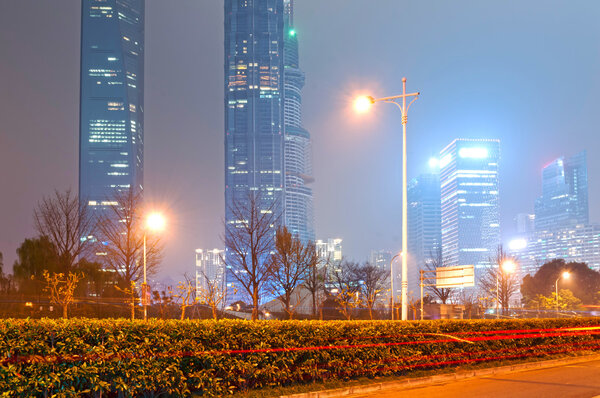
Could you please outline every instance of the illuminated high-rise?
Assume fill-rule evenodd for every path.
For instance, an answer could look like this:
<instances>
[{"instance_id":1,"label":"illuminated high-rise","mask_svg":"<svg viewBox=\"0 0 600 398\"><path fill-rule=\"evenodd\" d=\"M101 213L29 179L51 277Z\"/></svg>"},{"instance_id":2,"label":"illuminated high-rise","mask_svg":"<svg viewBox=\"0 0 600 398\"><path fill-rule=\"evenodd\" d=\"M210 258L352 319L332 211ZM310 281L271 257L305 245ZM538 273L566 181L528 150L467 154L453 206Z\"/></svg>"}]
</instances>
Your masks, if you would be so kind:
<instances>
[{"instance_id":1,"label":"illuminated high-rise","mask_svg":"<svg viewBox=\"0 0 600 398\"><path fill-rule=\"evenodd\" d=\"M409 291L419 292L420 270L426 269L425 264L432 261L432 259L436 260L441 249L441 210L440 183L439 174L422 174L410 181L407 188L408 208L408 271Z\"/></svg>"},{"instance_id":2,"label":"illuminated high-rise","mask_svg":"<svg viewBox=\"0 0 600 398\"><path fill-rule=\"evenodd\" d=\"M79 191L80 199L91 207L95 216L110 203L117 191L132 189L138 192L143 191L144 99L144 0L82 0L80 92L80 120Z\"/></svg>"},{"instance_id":3,"label":"illuminated high-rise","mask_svg":"<svg viewBox=\"0 0 600 398\"><path fill-rule=\"evenodd\" d=\"M565 227L572 227L576 225L589 223L588 188L586 152L583 151L569 158L560 157L544 167L542 171L542 195L535 201L535 227L536 231L556 230Z\"/></svg>"},{"instance_id":4,"label":"illuminated high-rise","mask_svg":"<svg viewBox=\"0 0 600 398\"><path fill-rule=\"evenodd\" d=\"M293 0L284 0L284 8L285 12L284 23L284 131L285 136L284 151L285 186L285 224L291 233L298 236L303 242L315 241L313 206L313 194L309 184L313 181L312 172L312 148L310 134L302 125L301 100L301 91L304 85L305 79L304 73L299 69L298 36L293 24Z\"/></svg>"},{"instance_id":5,"label":"illuminated high-rise","mask_svg":"<svg viewBox=\"0 0 600 398\"><path fill-rule=\"evenodd\" d=\"M481 269L489 265L489 259L494 256L500 241L499 206L499 181L498 177L500 153L500 144L498 140L484 140L456 139L441 151L439 164L440 170L442 248L444 266L475 265L476 276L480 275Z\"/></svg>"}]
</instances>

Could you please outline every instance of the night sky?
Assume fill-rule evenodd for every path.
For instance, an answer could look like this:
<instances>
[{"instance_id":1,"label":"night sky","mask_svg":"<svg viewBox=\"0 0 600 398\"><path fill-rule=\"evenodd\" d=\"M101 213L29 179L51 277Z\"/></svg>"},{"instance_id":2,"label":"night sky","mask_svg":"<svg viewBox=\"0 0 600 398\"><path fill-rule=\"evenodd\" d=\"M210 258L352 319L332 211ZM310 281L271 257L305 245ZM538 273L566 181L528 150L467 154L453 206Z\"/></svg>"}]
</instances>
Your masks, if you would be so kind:
<instances>
[{"instance_id":1,"label":"night sky","mask_svg":"<svg viewBox=\"0 0 600 398\"><path fill-rule=\"evenodd\" d=\"M351 102L356 94L386 96L401 93L401 77L408 77L408 90L423 93L410 109L408 125L409 178L427 170L428 159L455 138L497 138L501 140L501 225L504 239L511 239L515 213L533 211L533 203L541 190L541 168L556 157L588 150L590 220L600 221L600 137L600 1L500 1L296 0L295 23L300 45L300 63L308 78L303 97L304 124L313 138L315 211L317 238L343 237L345 256L365 261L370 249L400 250L401 176L400 112L390 104L378 104L370 116L353 116ZM178 280L184 272L194 273L194 249L220 247L224 209L223 84L223 3L218 0L146 0L145 161L146 198L168 212L169 226L165 234L166 250L162 273ZM17 246L26 238L34 236L32 212L36 202L56 189L77 191L80 1L0 0L0 250L5 256L5 271L11 272Z\"/></svg>"}]
</instances>

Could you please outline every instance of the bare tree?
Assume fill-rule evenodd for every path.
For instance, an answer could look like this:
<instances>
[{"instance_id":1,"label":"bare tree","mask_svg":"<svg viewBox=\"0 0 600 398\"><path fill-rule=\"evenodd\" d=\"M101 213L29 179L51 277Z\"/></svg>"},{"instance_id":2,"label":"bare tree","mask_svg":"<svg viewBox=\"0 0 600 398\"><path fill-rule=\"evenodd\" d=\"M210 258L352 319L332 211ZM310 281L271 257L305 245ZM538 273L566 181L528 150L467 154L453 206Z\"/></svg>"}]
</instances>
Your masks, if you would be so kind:
<instances>
[{"instance_id":1,"label":"bare tree","mask_svg":"<svg viewBox=\"0 0 600 398\"><path fill-rule=\"evenodd\" d=\"M153 298L153 302L158 302L161 319L165 319L166 312L168 308L173 301L172 291L169 288L168 293L165 291L158 292L160 291L153 291L152 294Z\"/></svg>"},{"instance_id":2,"label":"bare tree","mask_svg":"<svg viewBox=\"0 0 600 398\"><path fill-rule=\"evenodd\" d=\"M424 263L424 269L427 271L436 271L436 269L445 266L443 258L441 247L437 249L436 253L430 253L430 259ZM434 283L429 283L434 286L426 286L425 290L429 291L432 295L436 297L445 305L448 300L453 292L453 288L440 288L436 287Z\"/></svg>"},{"instance_id":3,"label":"bare tree","mask_svg":"<svg viewBox=\"0 0 600 398\"><path fill-rule=\"evenodd\" d=\"M70 189L64 192L55 191L53 196L45 197L39 202L34 210L34 226L39 234L46 237L55 247L58 257L61 270L65 272L72 271L79 257L85 254L86 249L90 246L87 237L94 233L95 222L88 210L88 206L80 201L78 197Z\"/></svg>"},{"instance_id":4,"label":"bare tree","mask_svg":"<svg viewBox=\"0 0 600 398\"><path fill-rule=\"evenodd\" d=\"M98 234L97 251L105 254L100 257L106 267L115 271L127 286L132 281L139 281L143 276L143 254L145 227L144 222L144 211L141 193L130 190L117 193L111 202L110 209L111 211L101 217L98 223ZM157 272L162 256L163 246L157 234L147 234L146 243L146 252L147 274L151 275Z\"/></svg>"},{"instance_id":5,"label":"bare tree","mask_svg":"<svg viewBox=\"0 0 600 398\"><path fill-rule=\"evenodd\" d=\"M504 314L506 314L511 298L519 289L519 278L516 272L507 272L503 270L503 265L507 262L511 262L516 264L516 259L506 253L503 249L502 245L499 244L495 257L489 259L491 266L485 270L479 280L482 291L491 297L497 298Z\"/></svg>"},{"instance_id":6,"label":"bare tree","mask_svg":"<svg viewBox=\"0 0 600 398\"><path fill-rule=\"evenodd\" d=\"M179 299L179 306L181 310L180 320L185 320L185 309L192 306L196 303L197 299L195 292L196 290L194 285L189 277L185 274L185 281L178 283L177 287L177 291L174 295L175 298Z\"/></svg>"},{"instance_id":7,"label":"bare tree","mask_svg":"<svg viewBox=\"0 0 600 398\"><path fill-rule=\"evenodd\" d=\"M225 302L227 295L227 287L224 278L210 279L203 270L201 272L201 276L203 283L197 287L198 303L209 306L211 308L213 319L217 320L220 312L224 311Z\"/></svg>"},{"instance_id":8,"label":"bare tree","mask_svg":"<svg viewBox=\"0 0 600 398\"><path fill-rule=\"evenodd\" d=\"M277 203L273 201L266 205L262 204L261 195L254 191L249 192L245 200L234 200L229 209L234 221L225 224L225 232L224 242L227 249L227 254L223 259L223 263L232 270L232 275L244 291L252 299L252 320L258 319L260 299L264 291L269 278L270 255L275 246L275 228L279 219Z\"/></svg>"},{"instance_id":9,"label":"bare tree","mask_svg":"<svg viewBox=\"0 0 600 398\"><path fill-rule=\"evenodd\" d=\"M360 290L363 296L363 300L368 308L370 319L373 319L373 309L382 292L385 291L386 285L386 279L388 275L388 271L370 264L366 263L355 268L354 271L357 279L360 283Z\"/></svg>"},{"instance_id":10,"label":"bare tree","mask_svg":"<svg viewBox=\"0 0 600 398\"><path fill-rule=\"evenodd\" d=\"M127 299L130 309L131 320L135 320L135 310L136 302L140 300L136 294L136 285L135 281L130 281L128 287L123 288L115 285L115 289L124 294Z\"/></svg>"},{"instance_id":11,"label":"bare tree","mask_svg":"<svg viewBox=\"0 0 600 398\"><path fill-rule=\"evenodd\" d=\"M355 309L358 308L361 302L359 281L356 276L357 274L356 270L358 264L344 260L340 264L340 268L333 271L332 276L332 280L334 289L332 290L336 303L339 305L340 311L347 320L350 320Z\"/></svg>"},{"instance_id":12,"label":"bare tree","mask_svg":"<svg viewBox=\"0 0 600 398\"><path fill-rule=\"evenodd\" d=\"M306 277L304 281L304 285L311 295L312 303L312 314L313 318L316 317L317 312L317 308L321 308L322 303L326 297L325 291L326 269L323 265L318 256L315 247L313 246L314 254L309 263Z\"/></svg>"},{"instance_id":13,"label":"bare tree","mask_svg":"<svg viewBox=\"0 0 600 398\"><path fill-rule=\"evenodd\" d=\"M270 285L279 300L282 304L287 315L288 319L292 319L297 307L298 303L292 307L291 303L293 294L303 281L307 278L309 270L317 255L314 244L310 242L304 245L298 237L292 235L285 226L279 228L276 233L275 246L275 252L271 258L271 265L269 269L270 275Z\"/></svg>"},{"instance_id":14,"label":"bare tree","mask_svg":"<svg viewBox=\"0 0 600 398\"><path fill-rule=\"evenodd\" d=\"M74 273L70 272L66 275L62 273L54 273L50 274L47 270L44 270L43 275L47 284L45 289L48 293L51 301L56 304L62 306L63 310L63 318L68 318L68 307L74 300L74 292L78 283L83 277L83 273Z\"/></svg>"}]
</instances>

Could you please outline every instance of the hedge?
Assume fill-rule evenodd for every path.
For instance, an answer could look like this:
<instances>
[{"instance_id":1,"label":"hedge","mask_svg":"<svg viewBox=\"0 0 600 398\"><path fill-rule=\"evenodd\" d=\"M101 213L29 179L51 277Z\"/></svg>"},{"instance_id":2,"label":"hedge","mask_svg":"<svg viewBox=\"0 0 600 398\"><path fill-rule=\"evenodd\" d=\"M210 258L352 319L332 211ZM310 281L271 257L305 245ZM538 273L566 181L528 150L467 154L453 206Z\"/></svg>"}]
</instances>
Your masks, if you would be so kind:
<instances>
[{"instance_id":1,"label":"hedge","mask_svg":"<svg viewBox=\"0 0 600 398\"><path fill-rule=\"evenodd\" d=\"M600 350L600 320L593 318L576 319L444 321L403 322L399 321L199 321L151 320L147 321L74 319L66 320L0 320L0 395L8 397L51 396L187 396L193 394L208 396L222 396L238 390L303 383L315 380L344 379L359 376L379 376L408 373L415 369L434 368L489 361L507 361L528 357L542 357L554 354Z\"/></svg>"}]
</instances>

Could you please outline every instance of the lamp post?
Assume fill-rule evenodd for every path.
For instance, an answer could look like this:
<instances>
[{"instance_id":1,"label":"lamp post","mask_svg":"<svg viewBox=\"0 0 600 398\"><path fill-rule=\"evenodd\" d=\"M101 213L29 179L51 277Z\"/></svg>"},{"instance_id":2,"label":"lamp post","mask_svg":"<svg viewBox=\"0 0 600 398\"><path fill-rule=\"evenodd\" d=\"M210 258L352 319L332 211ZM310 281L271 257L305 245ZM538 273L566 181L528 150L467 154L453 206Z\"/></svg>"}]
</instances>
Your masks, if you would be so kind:
<instances>
[{"instance_id":1,"label":"lamp post","mask_svg":"<svg viewBox=\"0 0 600 398\"><path fill-rule=\"evenodd\" d=\"M570 277L570 273L568 271L564 271L557 279L555 283L555 288L556 308L556 315L558 318L559 312L559 304L558 299L559 301L558 288L558 281L562 278L567 279Z\"/></svg>"},{"instance_id":2,"label":"lamp post","mask_svg":"<svg viewBox=\"0 0 600 398\"><path fill-rule=\"evenodd\" d=\"M407 263L407 206L407 154L406 136L407 114L411 104L417 99L420 94L419 92L410 93L406 93L406 77L402 78L403 91L401 95L378 98L376 99L370 96L358 98L355 102L355 109L360 112L364 112L368 110L370 106L376 102L383 102L395 104L401 110L401 121L403 130L402 141L402 241L402 253L405 253L402 257L402 291L401 295L402 305L402 320L407 320L408 316L407 294L408 290L408 285L407 276L408 272ZM413 98L407 106L406 99L411 97ZM403 103L396 102L401 99Z\"/></svg>"},{"instance_id":3,"label":"lamp post","mask_svg":"<svg viewBox=\"0 0 600 398\"><path fill-rule=\"evenodd\" d=\"M399 254L394 255L391 260L390 263L390 271L391 291L391 320L394 320L394 281L393 264L394 260L398 257L402 255L402 253L397 253Z\"/></svg>"},{"instance_id":4,"label":"lamp post","mask_svg":"<svg viewBox=\"0 0 600 398\"><path fill-rule=\"evenodd\" d=\"M502 274L507 273L511 273L515 270L516 266L515 262L511 260L506 260L498 265L498 271L496 274L496 319L500 318L499 317L499 275L502 271Z\"/></svg>"},{"instance_id":5,"label":"lamp post","mask_svg":"<svg viewBox=\"0 0 600 398\"><path fill-rule=\"evenodd\" d=\"M165 224L165 220L163 216L159 213L152 213L147 216L146 224L144 229L143 244L143 276L142 295L142 299L144 311L144 320L147 320L147 290L148 288L147 281L147 230L155 231L159 231L164 229Z\"/></svg>"}]
</instances>

